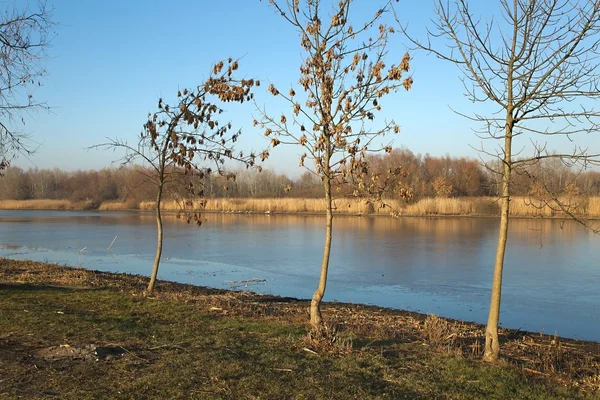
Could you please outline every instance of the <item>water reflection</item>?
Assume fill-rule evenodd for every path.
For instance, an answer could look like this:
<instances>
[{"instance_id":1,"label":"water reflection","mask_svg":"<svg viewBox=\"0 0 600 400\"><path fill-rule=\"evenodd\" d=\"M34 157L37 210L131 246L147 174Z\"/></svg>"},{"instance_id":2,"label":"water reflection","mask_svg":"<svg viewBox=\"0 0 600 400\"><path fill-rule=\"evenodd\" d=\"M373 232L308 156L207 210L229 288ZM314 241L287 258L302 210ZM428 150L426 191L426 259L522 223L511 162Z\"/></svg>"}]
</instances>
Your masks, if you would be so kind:
<instances>
[{"instance_id":1,"label":"water reflection","mask_svg":"<svg viewBox=\"0 0 600 400\"><path fill-rule=\"evenodd\" d=\"M424 218L350 217L335 218L330 277L326 299L367 303L434 313L485 323L499 221L491 218ZM160 278L226 288L234 281L251 281L247 288L265 292L309 298L317 284L324 234L324 217L306 216L206 214L204 224L199 228L176 219L173 213L165 216L165 249ZM599 340L600 322L595 316L600 300L596 285L600 276L598 239L573 222L516 219L511 221L506 263L501 321L508 326L536 331L557 332L562 335ZM155 245L155 222L153 213L74 213L21 211L0 213L0 255L58 262L106 270L149 274ZM106 250L117 235L109 254Z\"/></svg>"}]
</instances>

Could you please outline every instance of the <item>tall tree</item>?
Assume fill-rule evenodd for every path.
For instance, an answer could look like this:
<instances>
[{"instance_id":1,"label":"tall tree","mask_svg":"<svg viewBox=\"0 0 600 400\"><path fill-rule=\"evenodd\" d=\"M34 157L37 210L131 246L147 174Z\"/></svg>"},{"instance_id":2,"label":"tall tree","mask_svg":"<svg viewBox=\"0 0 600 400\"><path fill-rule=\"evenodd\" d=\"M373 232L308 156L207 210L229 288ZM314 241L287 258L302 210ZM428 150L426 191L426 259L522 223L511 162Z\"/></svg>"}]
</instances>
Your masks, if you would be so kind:
<instances>
[{"instance_id":1,"label":"tall tree","mask_svg":"<svg viewBox=\"0 0 600 400\"><path fill-rule=\"evenodd\" d=\"M299 32L304 61L300 67L299 95L292 86L286 94L271 84L268 89L271 94L280 98L289 104L292 111L275 116L261 108L258 124L265 129L264 134L271 138L272 148L282 144L291 144L302 147L304 152L300 158L300 165L305 166L321 178L325 196L326 218L326 231L319 283L310 303L311 324L315 333L325 333L320 307L326 288L332 238L334 201L333 184L353 181L361 189L367 189L376 182L363 179L368 175L367 152L390 151L392 147L381 144L380 138L387 133L397 133L400 129L393 120L376 125L373 120L382 107L382 98L401 89L410 89L413 79L404 75L409 69L409 54L391 56L397 64L386 65L389 36L395 32L382 21L391 8L391 1L385 2L382 8L374 8L374 15L365 21L353 20L361 16L354 12L354 2L350 0L326 2L315 0L269 1L279 14ZM312 164L304 164L309 159Z\"/></svg>"},{"instance_id":2,"label":"tall tree","mask_svg":"<svg viewBox=\"0 0 600 400\"><path fill-rule=\"evenodd\" d=\"M0 16L0 175L15 155L19 153L31 154L34 149L27 140L28 135L17 128L19 124L24 124L26 113L43 108L47 108L45 104L36 100L34 96L36 87L41 86L41 80L47 73L43 66L51 37L52 29L55 24L52 20L52 10L47 7L45 2L40 2L34 7L30 7L28 3L21 7L14 2L5 2L5 9Z\"/></svg>"},{"instance_id":3,"label":"tall tree","mask_svg":"<svg viewBox=\"0 0 600 400\"><path fill-rule=\"evenodd\" d=\"M574 141L581 134L596 132L599 127L599 114L594 107L594 100L600 97L598 77L600 36L600 0L499 0L501 15L485 17L474 14L467 0L442 1L438 0L436 4L435 28L428 31L426 43L411 39L418 46L455 65L460 70L466 93L472 101L489 104L491 112L487 115L462 114L471 120L481 124L480 136L497 140L498 145L495 151L482 147L481 152L500 160L493 172L498 177L501 202L501 216L494 270L489 315L487 324L484 360L494 362L499 358L498 326L500 313L502 278L508 233L510 200L512 195L513 173L541 160L553 158L585 168L588 163L597 161L597 156L575 145L572 152L550 153L548 139L562 135ZM532 144L530 157L523 154L528 144ZM518 145L519 157L514 156L514 145ZM529 178L534 182L539 181L531 172Z\"/></svg>"},{"instance_id":4,"label":"tall tree","mask_svg":"<svg viewBox=\"0 0 600 400\"><path fill-rule=\"evenodd\" d=\"M204 83L193 89L178 90L176 103L170 105L159 98L157 110L149 115L136 145L131 145L126 141L118 139L111 139L106 143L93 146L97 148L122 148L126 153L121 162L125 165L140 160L147 169L138 169L156 188L157 247L150 281L147 290L150 294L154 288L163 249L163 227L161 211L161 205L165 192L171 184L177 183L171 187L180 187L184 185L187 191L183 193L171 192L172 196L179 201L181 209L189 222L193 221L200 225L202 220L197 211L198 206L203 207L205 201L195 202L195 197L203 197L202 188L196 185L213 170L206 166L207 162L214 165L220 173L226 160L237 160L248 166L254 165L255 154L234 153L233 145L242 131L232 131L231 123L221 124L217 118L223 111L217 104L221 102L236 102L241 103L252 99L251 89L260 82L250 79L236 80L233 75L238 68L238 61L229 59L227 63L219 62L213 67L211 75Z\"/></svg>"}]
</instances>

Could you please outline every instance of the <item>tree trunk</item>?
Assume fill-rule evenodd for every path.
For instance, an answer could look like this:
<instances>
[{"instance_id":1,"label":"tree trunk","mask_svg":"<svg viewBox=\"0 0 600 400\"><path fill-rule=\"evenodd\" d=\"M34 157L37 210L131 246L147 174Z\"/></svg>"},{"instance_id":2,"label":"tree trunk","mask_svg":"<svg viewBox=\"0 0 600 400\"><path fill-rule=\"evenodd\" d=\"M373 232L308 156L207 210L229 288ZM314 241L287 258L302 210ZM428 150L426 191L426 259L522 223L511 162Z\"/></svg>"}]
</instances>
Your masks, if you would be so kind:
<instances>
[{"instance_id":1,"label":"tree trunk","mask_svg":"<svg viewBox=\"0 0 600 400\"><path fill-rule=\"evenodd\" d=\"M147 289L147 293L150 294L153 292L158 271L162 252L163 240L163 228L161 212L162 185L162 184L160 184L158 190L156 205L156 212L157 234L157 244L156 253L154 261L153 268L150 281Z\"/></svg>"},{"instance_id":2,"label":"tree trunk","mask_svg":"<svg viewBox=\"0 0 600 400\"><path fill-rule=\"evenodd\" d=\"M331 186L331 182L327 171L324 181L326 208L326 230L324 250L319 284L312 298L310 314L311 314L311 326L314 331L320 331L323 327L323 322L320 307L322 299L325 293L330 255L332 236L333 213L332 208Z\"/></svg>"},{"instance_id":3,"label":"tree trunk","mask_svg":"<svg viewBox=\"0 0 600 400\"><path fill-rule=\"evenodd\" d=\"M489 314L485 335L486 339L485 345L484 360L490 362L498 361L499 353L498 328L499 320L501 297L502 279L504 259L507 239L508 229L509 198L505 197L502 199L501 212L501 217L498 242L495 261L493 282Z\"/></svg>"},{"instance_id":4,"label":"tree trunk","mask_svg":"<svg viewBox=\"0 0 600 400\"><path fill-rule=\"evenodd\" d=\"M498 337L498 330L501 300L502 278L507 239L508 235L510 201L511 197L510 186L512 163L511 155L512 135L513 120L511 111L509 111L506 124L505 150L504 163L502 177L502 189L501 216L495 263L491 297L489 313L485 336L486 338L483 360L492 363L498 360L500 349Z\"/></svg>"}]
</instances>

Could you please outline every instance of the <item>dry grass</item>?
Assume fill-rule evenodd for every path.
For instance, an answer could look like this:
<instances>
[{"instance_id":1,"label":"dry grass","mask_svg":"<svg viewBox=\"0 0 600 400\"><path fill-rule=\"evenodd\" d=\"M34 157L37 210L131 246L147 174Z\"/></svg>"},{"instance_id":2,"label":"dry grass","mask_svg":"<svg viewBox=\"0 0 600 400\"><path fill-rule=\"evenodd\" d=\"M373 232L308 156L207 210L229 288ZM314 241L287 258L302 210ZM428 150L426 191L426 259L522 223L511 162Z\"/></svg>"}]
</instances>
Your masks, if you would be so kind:
<instances>
[{"instance_id":1,"label":"dry grass","mask_svg":"<svg viewBox=\"0 0 600 400\"><path fill-rule=\"evenodd\" d=\"M403 214L408 215L417 215L421 216L426 215L497 215L499 211L497 204L494 198L478 198L425 198L414 204L410 204L403 209Z\"/></svg>"},{"instance_id":2,"label":"dry grass","mask_svg":"<svg viewBox=\"0 0 600 400\"><path fill-rule=\"evenodd\" d=\"M588 216L600 216L600 198L599 196L595 196L593 197L589 197L588 199L587 206L587 210Z\"/></svg>"},{"instance_id":3,"label":"dry grass","mask_svg":"<svg viewBox=\"0 0 600 400\"><path fill-rule=\"evenodd\" d=\"M216 199L209 199L206 204L205 211L214 212L237 213L304 213L315 214L324 213L325 207L325 203L324 199L318 199L310 198L306 199L300 198L266 198L262 199L242 198L218 198ZM380 208L364 200L352 198L344 198L334 200L335 213L342 214L389 214L389 208ZM175 201L166 201L162 203L162 210L176 211L180 208ZM155 202L143 202L138 206L142 210L151 210L155 208Z\"/></svg>"},{"instance_id":4,"label":"dry grass","mask_svg":"<svg viewBox=\"0 0 600 400\"><path fill-rule=\"evenodd\" d=\"M500 214L500 202L493 197L466 198L429 198L423 199L416 203L408 205L402 209L402 214L419 216L434 215L469 215L473 216L484 215L495 216ZM511 201L510 216L529 217L564 217L565 213L555 205L549 205L542 201L522 196L514 196ZM561 200L573 214L583 217L600 218L600 197L580 197L578 198L565 198Z\"/></svg>"},{"instance_id":5,"label":"dry grass","mask_svg":"<svg viewBox=\"0 0 600 400\"><path fill-rule=\"evenodd\" d=\"M514 196L511 201L510 215L517 216L540 217L563 217L567 214L558 206L551 201L549 203L544 201L527 197L520 197ZM595 218L600 216L600 197L566 197L558 199L565 206L568 211L578 216Z\"/></svg>"},{"instance_id":6,"label":"dry grass","mask_svg":"<svg viewBox=\"0 0 600 400\"><path fill-rule=\"evenodd\" d=\"M510 216L521 216L544 217L551 217L555 215L555 212L549 206L544 204L542 201L525 197L513 197L510 204Z\"/></svg>"},{"instance_id":7,"label":"dry grass","mask_svg":"<svg viewBox=\"0 0 600 400\"><path fill-rule=\"evenodd\" d=\"M98 208L98 210L103 211L120 211L127 210L138 209L139 205L138 203L130 201L122 202L124 201L103 201Z\"/></svg>"},{"instance_id":8,"label":"dry grass","mask_svg":"<svg viewBox=\"0 0 600 400\"><path fill-rule=\"evenodd\" d=\"M341 198L334 201L335 213L349 215L362 215L371 214L388 215L394 212L407 216L499 216L500 205L497 199L493 197L462 198L426 198L408 205L395 200L386 200L387 206L382 208L375 204L367 202L363 199L351 198ZM209 212L238 213L260 213L323 214L325 210L324 199L306 198L220 198L216 199L208 199L205 210ZM42 200L0 200L0 209L43 209L66 210L89 209L94 208L92 201L74 202L67 200ZM514 196L511 202L510 215L522 217L564 217L565 213L540 201L526 197ZM584 218L600 218L600 197L581 197L573 199L566 199L565 202L574 206L573 213ZM104 211L113 211L137 209L147 211L155 209L155 202L151 201L136 202L104 201L97 209ZM162 209L168 211L178 211L180 206L174 201L163 201Z\"/></svg>"},{"instance_id":9,"label":"dry grass","mask_svg":"<svg viewBox=\"0 0 600 400\"><path fill-rule=\"evenodd\" d=\"M0 209L8 209L19 210L23 209L32 210L42 210L44 209L63 210L90 209L93 205L91 201L73 202L69 200L41 199L37 199L33 200L0 200Z\"/></svg>"},{"instance_id":10,"label":"dry grass","mask_svg":"<svg viewBox=\"0 0 600 400\"><path fill-rule=\"evenodd\" d=\"M448 320L439 317L434 314L429 314L423 325L423 334L425 337L427 343L432 346L440 348L447 346L451 346L456 337L457 336L452 328L452 324Z\"/></svg>"}]
</instances>

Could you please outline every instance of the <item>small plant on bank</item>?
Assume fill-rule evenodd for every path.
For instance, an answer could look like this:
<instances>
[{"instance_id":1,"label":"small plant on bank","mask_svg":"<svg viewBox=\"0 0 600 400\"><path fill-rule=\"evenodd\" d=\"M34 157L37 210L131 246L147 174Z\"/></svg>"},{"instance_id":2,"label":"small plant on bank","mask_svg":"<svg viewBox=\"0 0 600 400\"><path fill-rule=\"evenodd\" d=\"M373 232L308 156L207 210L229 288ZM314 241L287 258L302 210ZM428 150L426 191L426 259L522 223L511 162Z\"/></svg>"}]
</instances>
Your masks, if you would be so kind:
<instances>
[{"instance_id":1,"label":"small plant on bank","mask_svg":"<svg viewBox=\"0 0 600 400\"><path fill-rule=\"evenodd\" d=\"M442 318L441 318L434 314L427 315L427 317L423 325L423 335L427 344L434 348L442 348L449 349L453 347L458 336L454 328L453 324Z\"/></svg>"}]
</instances>

